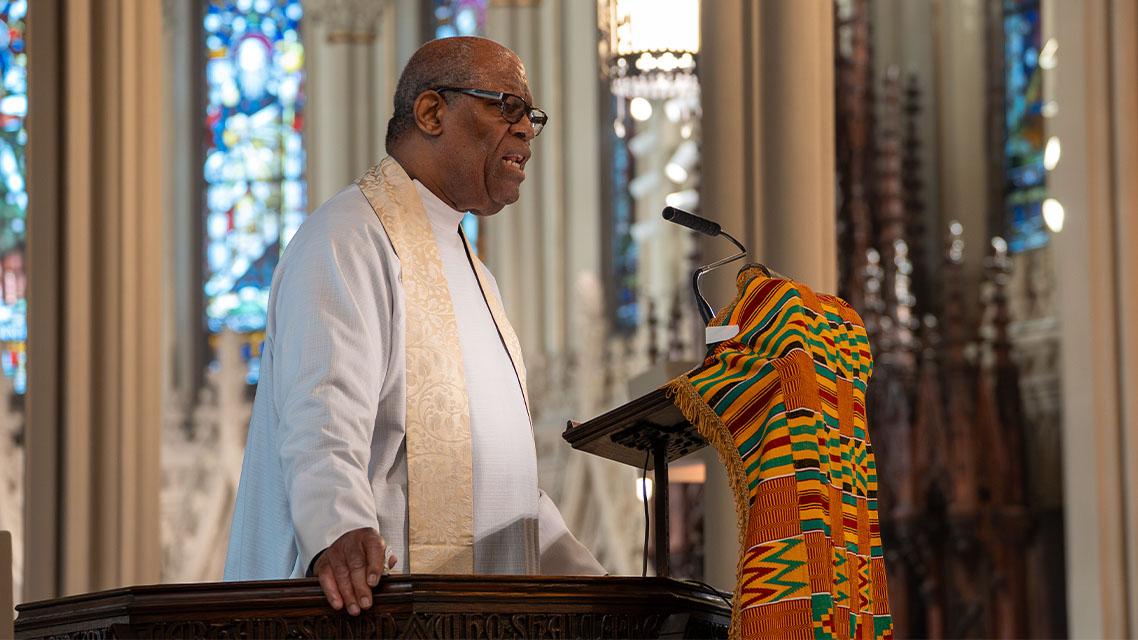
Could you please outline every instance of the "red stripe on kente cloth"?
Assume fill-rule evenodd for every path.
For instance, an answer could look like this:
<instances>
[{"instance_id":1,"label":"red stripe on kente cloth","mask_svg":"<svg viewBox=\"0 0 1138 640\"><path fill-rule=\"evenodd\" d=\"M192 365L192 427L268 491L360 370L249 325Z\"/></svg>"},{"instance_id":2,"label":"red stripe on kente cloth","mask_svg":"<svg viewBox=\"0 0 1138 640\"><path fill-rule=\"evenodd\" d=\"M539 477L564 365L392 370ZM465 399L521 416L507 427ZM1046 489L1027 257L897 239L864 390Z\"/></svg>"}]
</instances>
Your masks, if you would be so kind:
<instances>
[{"instance_id":1,"label":"red stripe on kente cloth","mask_svg":"<svg viewBox=\"0 0 1138 640\"><path fill-rule=\"evenodd\" d=\"M763 452L774 450L780 447L790 445L791 443L791 438L789 434L767 440L763 444Z\"/></svg>"},{"instance_id":2,"label":"red stripe on kente cloth","mask_svg":"<svg viewBox=\"0 0 1138 640\"><path fill-rule=\"evenodd\" d=\"M819 386L818 389L818 393L821 399L825 401L832 406L838 407L838 399L837 395L829 390Z\"/></svg>"},{"instance_id":3,"label":"red stripe on kente cloth","mask_svg":"<svg viewBox=\"0 0 1138 640\"><path fill-rule=\"evenodd\" d=\"M776 381L763 389L761 393L744 407L729 422L729 430L734 437L741 431L746 430L752 427L752 422L759 413L767 411L772 398L781 391L781 385Z\"/></svg>"}]
</instances>

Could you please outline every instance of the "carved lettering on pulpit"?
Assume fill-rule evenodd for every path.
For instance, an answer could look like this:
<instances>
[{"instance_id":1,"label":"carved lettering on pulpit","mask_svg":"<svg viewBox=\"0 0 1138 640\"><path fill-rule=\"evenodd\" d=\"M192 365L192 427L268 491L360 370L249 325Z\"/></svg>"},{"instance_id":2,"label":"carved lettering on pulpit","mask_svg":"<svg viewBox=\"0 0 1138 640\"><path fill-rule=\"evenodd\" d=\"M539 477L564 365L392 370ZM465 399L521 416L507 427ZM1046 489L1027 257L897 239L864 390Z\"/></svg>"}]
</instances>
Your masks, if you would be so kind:
<instances>
[{"instance_id":1,"label":"carved lettering on pulpit","mask_svg":"<svg viewBox=\"0 0 1138 640\"><path fill-rule=\"evenodd\" d=\"M220 622L192 621L155 623L144 629L131 629L125 634L165 639L203 638L222 640L241 638L287 638L310 639L334 637L343 638L466 638L482 640L501 640L531 638L537 640L590 640L604 638L636 638L657 637L663 621L661 615L611 614L573 614L450 613L393 615L386 613L373 613L355 617L339 614L312 616L288 619L278 617L237 619ZM63 637L73 640L101 639L107 637L103 629Z\"/></svg>"}]
</instances>

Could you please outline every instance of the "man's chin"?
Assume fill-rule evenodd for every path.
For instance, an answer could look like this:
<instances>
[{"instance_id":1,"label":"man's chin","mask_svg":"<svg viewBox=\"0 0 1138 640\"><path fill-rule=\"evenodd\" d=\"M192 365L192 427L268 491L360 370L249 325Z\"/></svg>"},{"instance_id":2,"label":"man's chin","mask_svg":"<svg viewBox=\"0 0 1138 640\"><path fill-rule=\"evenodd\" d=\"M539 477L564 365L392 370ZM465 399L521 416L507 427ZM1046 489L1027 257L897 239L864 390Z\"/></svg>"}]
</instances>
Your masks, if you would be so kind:
<instances>
[{"instance_id":1,"label":"man's chin","mask_svg":"<svg viewBox=\"0 0 1138 640\"><path fill-rule=\"evenodd\" d=\"M517 193L502 199L494 201L486 207L476 210L471 208L470 213L480 216L491 216L501 211L504 207L515 203L519 198Z\"/></svg>"},{"instance_id":2,"label":"man's chin","mask_svg":"<svg viewBox=\"0 0 1138 640\"><path fill-rule=\"evenodd\" d=\"M487 217L495 215L503 209L505 205L504 203L497 203L492 206L480 209L472 209L468 212L480 217Z\"/></svg>"}]
</instances>

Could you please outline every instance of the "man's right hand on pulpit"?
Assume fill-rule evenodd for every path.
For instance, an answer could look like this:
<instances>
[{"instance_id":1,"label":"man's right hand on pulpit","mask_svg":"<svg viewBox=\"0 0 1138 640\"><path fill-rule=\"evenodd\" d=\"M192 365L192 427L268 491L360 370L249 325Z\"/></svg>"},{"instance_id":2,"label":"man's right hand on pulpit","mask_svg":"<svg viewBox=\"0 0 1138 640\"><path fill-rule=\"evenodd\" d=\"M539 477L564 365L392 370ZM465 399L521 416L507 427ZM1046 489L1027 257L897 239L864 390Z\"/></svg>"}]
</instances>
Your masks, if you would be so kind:
<instances>
[{"instance_id":1,"label":"man's right hand on pulpit","mask_svg":"<svg viewBox=\"0 0 1138 640\"><path fill-rule=\"evenodd\" d=\"M394 556L387 557L387 544L375 528L360 528L344 534L318 555L312 569L313 575L318 578L324 594L331 606L338 610L345 607L350 615L358 615L362 610L370 608L372 603L372 587L377 586L385 568L392 568L397 560Z\"/></svg>"}]
</instances>

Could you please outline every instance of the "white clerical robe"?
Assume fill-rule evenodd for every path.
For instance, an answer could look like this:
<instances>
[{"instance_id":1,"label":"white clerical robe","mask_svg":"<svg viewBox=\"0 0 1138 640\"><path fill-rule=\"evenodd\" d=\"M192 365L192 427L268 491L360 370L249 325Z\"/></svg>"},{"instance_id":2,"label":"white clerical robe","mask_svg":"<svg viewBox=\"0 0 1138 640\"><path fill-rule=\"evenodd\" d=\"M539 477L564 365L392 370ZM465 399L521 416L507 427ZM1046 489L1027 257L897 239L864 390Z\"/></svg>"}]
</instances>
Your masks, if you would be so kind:
<instances>
[{"instance_id":1,"label":"white clerical robe","mask_svg":"<svg viewBox=\"0 0 1138 640\"><path fill-rule=\"evenodd\" d=\"M346 532L363 527L377 527L397 561L394 572L406 571L408 538L406 435L405 318L399 260L379 219L358 186L353 184L332 198L305 221L282 256L272 280L265 344L226 560L225 580L255 580L303 576L312 558ZM527 555L539 554L541 572L547 574L601 574L605 571L568 530L554 503L537 488L536 457L528 413L518 379L489 311L458 231L462 216L415 181L437 241L458 326L469 402L474 492L474 571L487 574L524 574ZM539 549L530 549L534 524L538 530ZM501 297L491 277L492 295Z\"/></svg>"}]
</instances>

